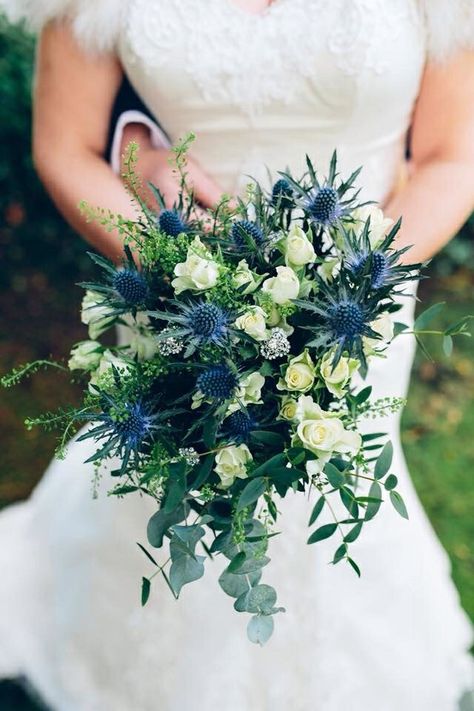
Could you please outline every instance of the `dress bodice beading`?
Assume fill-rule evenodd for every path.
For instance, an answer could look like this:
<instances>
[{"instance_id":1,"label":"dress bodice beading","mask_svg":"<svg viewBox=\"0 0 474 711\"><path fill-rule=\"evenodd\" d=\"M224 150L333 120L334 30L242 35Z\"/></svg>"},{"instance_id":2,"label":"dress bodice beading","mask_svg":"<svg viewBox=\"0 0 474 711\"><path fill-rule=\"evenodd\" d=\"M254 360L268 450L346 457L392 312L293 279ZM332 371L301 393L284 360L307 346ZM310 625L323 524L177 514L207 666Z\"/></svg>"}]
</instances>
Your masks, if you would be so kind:
<instances>
[{"instance_id":1,"label":"dress bodice beading","mask_svg":"<svg viewBox=\"0 0 474 711\"><path fill-rule=\"evenodd\" d=\"M150 4L148 0L132 0L127 9L127 19L119 41L119 54L133 84L173 140L193 129L198 138L194 148L195 155L226 191L240 192L249 175L265 180L267 171L287 166L296 172L302 171L306 152L322 167L328 164L332 151L337 147L344 173L364 164L363 186L370 197L383 200L393 185L403 154L404 142L425 61L425 30L417 0L357 0L351 3L346 0L276 0L264 13L252 15L227 0L208 0L204 3L187 0Z\"/></svg>"}]
</instances>

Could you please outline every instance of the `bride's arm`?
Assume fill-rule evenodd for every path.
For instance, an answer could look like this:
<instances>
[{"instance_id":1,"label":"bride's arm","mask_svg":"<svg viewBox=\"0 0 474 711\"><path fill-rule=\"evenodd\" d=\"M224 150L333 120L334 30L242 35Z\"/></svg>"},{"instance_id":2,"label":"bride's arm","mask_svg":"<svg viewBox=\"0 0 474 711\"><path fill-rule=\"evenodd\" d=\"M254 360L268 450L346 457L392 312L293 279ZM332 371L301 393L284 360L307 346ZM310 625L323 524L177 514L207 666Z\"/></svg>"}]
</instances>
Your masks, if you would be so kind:
<instances>
[{"instance_id":1,"label":"bride's arm","mask_svg":"<svg viewBox=\"0 0 474 711\"><path fill-rule=\"evenodd\" d=\"M112 171L103 157L107 139L109 117L114 99L122 78L122 69L114 57L87 57L79 48L69 28L51 23L43 32L39 43L34 93L33 154L36 167L40 177L66 220L96 248L111 258L118 259L121 253L121 244L116 234L108 233L99 225L86 223L78 211L78 203L83 199L95 206L101 205L128 217L134 217L134 212L121 181Z\"/></svg>"},{"instance_id":2,"label":"bride's arm","mask_svg":"<svg viewBox=\"0 0 474 711\"><path fill-rule=\"evenodd\" d=\"M394 218L403 217L403 224L396 246L414 245L404 257L407 262L423 261L433 256L450 240L465 221L474 208L474 52L464 52L443 65L427 65L413 120L411 150L412 154L410 178L403 189L386 206L385 211Z\"/></svg>"},{"instance_id":3,"label":"bride's arm","mask_svg":"<svg viewBox=\"0 0 474 711\"><path fill-rule=\"evenodd\" d=\"M34 96L33 151L37 171L61 212L72 226L99 251L116 261L122 256L122 244L117 234L108 232L99 225L85 222L78 209L78 204L82 199L94 206L100 206L126 217L135 218L136 214L120 178L116 176L104 157L112 105L122 78L122 68L114 56L89 56L80 48L69 27L65 24L52 23L42 31L38 52ZM139 151L138 171L161 188L171 204L178 188L167 161L169 154L166 150L150 149L148 138L144 137L148 146ZM189 175L197 196L203 205L211 205L219 199L221 191L196 163L190 162Z\"/></svg>"}]
</instances>

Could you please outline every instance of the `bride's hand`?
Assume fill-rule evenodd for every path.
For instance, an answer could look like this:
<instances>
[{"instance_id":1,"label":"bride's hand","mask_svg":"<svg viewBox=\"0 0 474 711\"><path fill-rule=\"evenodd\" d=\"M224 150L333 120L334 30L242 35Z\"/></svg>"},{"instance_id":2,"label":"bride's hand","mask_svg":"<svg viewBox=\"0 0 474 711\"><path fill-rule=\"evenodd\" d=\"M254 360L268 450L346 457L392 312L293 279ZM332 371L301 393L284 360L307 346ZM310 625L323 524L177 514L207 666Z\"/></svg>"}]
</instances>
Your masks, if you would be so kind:
<instances>
[{"instance_id":1,"label":"bride's hand","mask_svg":"<svg viewBox=\"0 0 474 711\"><path fill-rule=\"evenodd\" d=\"M130 142L135 141L139 146L137 158L137 171L142 179L145 186L150 182L159 189L163 195L167 206L171 207L178 198L180 189L175 170L169 161L173 154L169 149L153 147L149 131L145 126L138 124L130 124L125 127L122 139L122 156ZM196 161L188 156L187 163L187 172L189 184L194 190L196 198L203 208L212 208L221 200L223 192L217 184L201 167ZM145 199L156 208L156 202L150 190L144 187Z\"/></svg>"}]
</instances>

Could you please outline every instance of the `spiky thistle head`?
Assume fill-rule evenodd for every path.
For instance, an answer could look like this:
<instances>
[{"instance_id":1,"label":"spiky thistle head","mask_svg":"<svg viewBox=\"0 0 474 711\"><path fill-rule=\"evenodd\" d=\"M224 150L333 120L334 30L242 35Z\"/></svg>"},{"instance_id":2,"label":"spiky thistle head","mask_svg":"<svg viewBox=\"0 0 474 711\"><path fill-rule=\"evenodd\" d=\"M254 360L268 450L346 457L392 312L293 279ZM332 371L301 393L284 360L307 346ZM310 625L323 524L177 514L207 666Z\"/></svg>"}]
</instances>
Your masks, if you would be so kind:
<instances>
[{"instance_id":1,"label":"spiky thistle head","mask_svg":"<svg viewBox=\"0 0 474 711\"><path fill-rule=\"evenodd\" d=\"M264 241L264 235L260 226L256 223L249 220L240 220L233 223L231 231L231 237L235 245L240 248L251 247L253 242L256 246L261 246Z\"/></svg>"},{"instance_id":2,"label":"spiky thistle head","mask_svg":"<svg viewBox=\"0 0 474 711\"><path fill-rule=\"evenodd\" d=\"M330 186L317 188L310 192L305 205L306 210L312 220L317 223L326 226L334 224L342 214L342 208L340 204L338 192L334 187Z\"/></svg>"},{"instance_id":3,"label":"spiky thistle head","mask_svg":"<svg viewBox=\"0 0 474 711\"><path fill-rule=\"evenodd\" d=\"M281 178L275 182L272 188L272 205L281 207L283 209L288 209L294 207L293 191L288 181L284 178Z\"/></svg>"},{"instance_id":4,"label":"spiky thistle head","mask_svg":"<svg viewBox=\"0 0 474 711\"><path fill-rule=\"evenodd\" d=\"M241 410L237 410L231 413L224 421L224 432L226 436L235 443L240 444L248 441L251 433L254 430L258 428L258 422L247 408L247 411Z\"/></svg>"},{"instance_id":5,"label":"spiky thistle head","mask_svg":"<svg viewBox=\"0 0 474 711\"><path fill-rule=\"evenodd\" d=\"M160 230L170 237L176 237L180 234L188 231L188 226L177 209L166 209L161 211L158 217L158 225Z\"/></svg>"},{"instance_id":6,"label":"spiky thistle head","mask_svg":"<svg viewBox=\"0 0 474 711\"><path fill-rule=\"evenodd\" d=\"M225 400L231 398L238 384L238 380L237 376L226 363L208 366L198 377L196 383L197 389L202 393L205 398L210 398L216 400Z\"/></svg>"},{"instance_id":7,"label":"spiky thistle head","mask_svg":"<svg viewBox=\"0 0 474 711\"><path fill-rule=\"evenodd\" d=\"M148 294L148 284L144 276L135 269L127 268L116 271L112 281L113 287L126 304L133 306L137 306L144 303Z\"/></svg>"},{"instance_id":8,"label":"spiky thistle head","mask_svg":"<svg viewBox=\"0 0 474 711\"><path fill-rule=\"evenodd\" d=\"M154 317L168 322L173 328L172 337L187 345L185 357L189 356L199 347L210 344L219 347L227 346L231 323L235 320L233 315L230 311L215 303L200 300L192 302L184 302L174 301L170 302L176 307L176 312L152 312ZM159 341L169 340L170 334L169 328L165 328L157 337Z\"/></svg>"}]
</instances>

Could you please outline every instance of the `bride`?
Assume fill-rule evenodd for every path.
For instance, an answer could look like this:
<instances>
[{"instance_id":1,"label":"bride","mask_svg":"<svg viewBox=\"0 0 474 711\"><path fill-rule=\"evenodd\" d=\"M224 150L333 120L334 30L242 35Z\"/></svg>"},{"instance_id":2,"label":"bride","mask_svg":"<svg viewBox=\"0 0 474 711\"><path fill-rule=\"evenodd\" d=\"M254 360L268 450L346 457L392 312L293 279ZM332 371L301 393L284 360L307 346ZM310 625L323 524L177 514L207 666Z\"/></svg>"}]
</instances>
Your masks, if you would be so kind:
<instances>
[{"instance_id":1,"label":"bride","mask_svg":"<svg viewBox=\"0 0 474 711\"><path fill-rule=\"evenodd\" d=\"M450 239L474 207L474 53L474 9L469 0L230 0L0 0L12 20L24 17L41 32L35 87L34 156L38 172L64 215L94 247L115 260L121 255L119 238L83 221L75 207L80 199L134 217L119 174L120 129L115 138L114 171L103 157L111 108L124 72L172 141L195 130L191 176L203 207L214 205L222 192L241 193L249 174L265 181L266 171L288 166L298 175L307 152L322 171L336 146L343 175L362 164L364 196L379 200L388 216L405 218L398 245L413 244L409 261L428 260ZM30 500L5 511L0 518L0 675L24 675L55 711L164 711L218 709L222 711L343 711L454 711L472 683L468 653L471 631L450 577L449 563L413 490L399 441L399 417L393 414L370 428L389 432L395 451L394 465L411 517L407 523L387 509L358 544L357 560L363 564L361 581L348 569L328 566L329 550L305 545L311 502L289 495L280 502L282 536L272 539L273 574L285 609L273 638L263 649L249 644L242 621L218 587L219 561L213 561L204 580L184 591L178 603L158 584L146 608L140 608L138 582L149 570L135 543L143 541L150 503L138 497L119 501L108 499L105 476L97 500L92 498L88 444L73 442L65 460L53 463ZM133 114L126 131L141 139L139 170L172 200L177 191L168 167L166 138L152 121ZM414 344L406 338L397 339L369 375L376 397L406 394ZM413 318L413 298L404 304L405 320ZM410 162L404 159L409 134Z\"/></svg>"}]
</instances>

